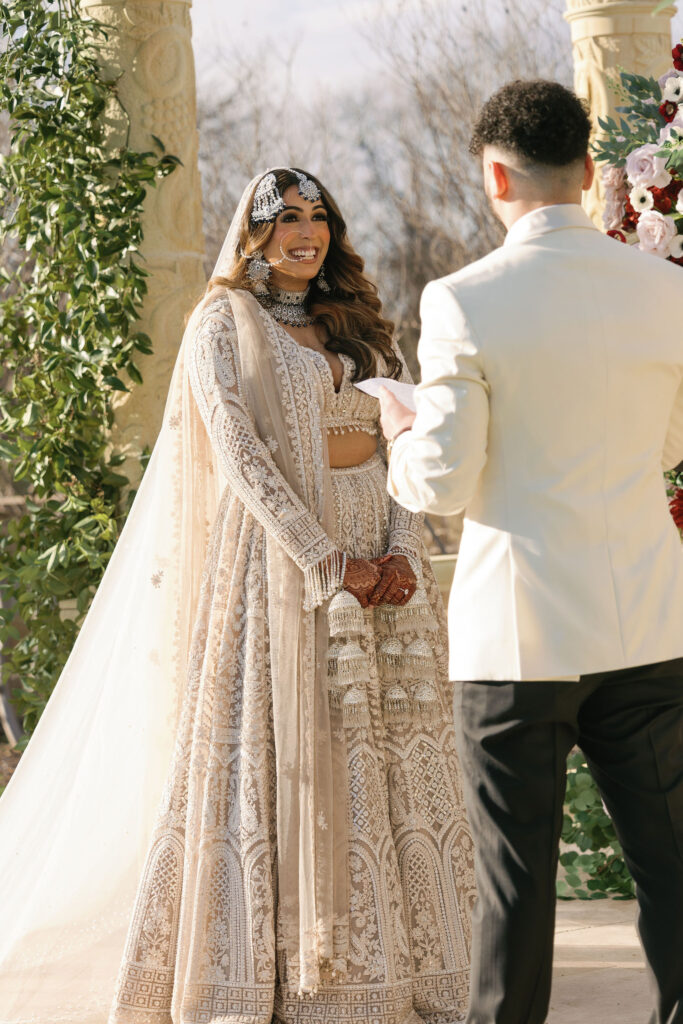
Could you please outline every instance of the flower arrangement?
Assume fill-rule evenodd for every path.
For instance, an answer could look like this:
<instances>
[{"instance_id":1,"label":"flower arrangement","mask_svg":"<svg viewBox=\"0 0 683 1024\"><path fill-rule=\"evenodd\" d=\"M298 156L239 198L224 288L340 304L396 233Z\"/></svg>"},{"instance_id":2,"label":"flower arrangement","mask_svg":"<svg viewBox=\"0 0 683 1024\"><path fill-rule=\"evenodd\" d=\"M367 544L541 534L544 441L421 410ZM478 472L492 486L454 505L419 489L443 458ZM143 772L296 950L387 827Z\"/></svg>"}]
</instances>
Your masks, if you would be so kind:
<instances>
[{"instance_id":1,"label":"flower arrangement","mask_svg":"<svg viewBox=\"0 0 683 1024\"><path fill-rule=\"evenodd\" d=\"M683 42L672 49L673 67L658 80L621 71L617 92L625 102L616 109L620 115L619 124L612 118L598 119L603 135L594 144L596 159L603 164L602 175L606 201L603 221L607 234L621 242L632 244L645 253L683 265Z\"/></svg>"},{"instance_id":2,"label":"flower arrangement","mask_svg":"<svg viewBox=\"0 0 683 1024\"><path fill-rule=\"evenodd\" d=\"M645 253L683 266L683 41L672 49L673 65L659 80L621 72L617 93L626 102L615 109L621 116L618 124L613 118L598 119L603 135L593 145L597 162L603 163L602 178L605 194L603 221L607 234L621 242L631 244ZM676 524L683 534L683 472L666 474L670 510Z\"/></svg>"}]
</instances>

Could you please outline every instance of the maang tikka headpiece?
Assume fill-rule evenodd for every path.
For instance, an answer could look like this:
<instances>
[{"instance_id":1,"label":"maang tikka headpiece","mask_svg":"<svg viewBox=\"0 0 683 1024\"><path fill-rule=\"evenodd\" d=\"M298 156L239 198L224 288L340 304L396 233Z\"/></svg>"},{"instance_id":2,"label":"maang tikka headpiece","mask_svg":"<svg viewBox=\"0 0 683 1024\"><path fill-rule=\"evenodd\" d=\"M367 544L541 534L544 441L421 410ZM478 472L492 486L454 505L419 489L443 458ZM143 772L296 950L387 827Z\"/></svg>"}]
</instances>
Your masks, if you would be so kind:
<instances>
[{"instance_id":1,"label":"maang tikka headpiece","mask_svg":"<svg viewBox=\"0 0 683 1024\"><path fill-rule=\"evenodd\" d=\"M253 223L269 222L273 221L286 205L279 190L274 172L268 172L263 177L255 190L252 210L250 218ZM297 189L300 196L310 202L315 202L321 198L321 192L316 183L299 171L289 168L284 169L297 177L298 183Z\"/></svg>"}]
</instances>

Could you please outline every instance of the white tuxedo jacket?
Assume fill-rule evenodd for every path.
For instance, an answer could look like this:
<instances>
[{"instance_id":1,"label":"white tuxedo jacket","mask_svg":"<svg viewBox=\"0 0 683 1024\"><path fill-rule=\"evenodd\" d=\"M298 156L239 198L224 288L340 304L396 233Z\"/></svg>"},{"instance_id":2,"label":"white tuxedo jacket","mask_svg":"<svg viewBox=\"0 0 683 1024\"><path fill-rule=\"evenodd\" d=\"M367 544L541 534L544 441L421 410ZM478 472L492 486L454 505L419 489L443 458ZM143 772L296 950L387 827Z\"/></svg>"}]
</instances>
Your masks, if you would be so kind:
<instances>
[{"instance_id":1,"label":"white tuxedo jacket","mask_svg":"<svg viewBox=\"0 0 683 1024\"><path fill-rule=\"evenodd\" d=\"M389 491L405 508L446 515L465 510L465 524L449 606L450 670L453 679L554 679L630 667L683 656L683 550L668 508L662 471L683 461L683 269L602 236L578 205L557 205L535 211L515 222L502 247L457 273L426 285L421 303L422 331L418 352L423 377L416 393L417 414L413 428L395 440L389 468Z\"/></svg>"}]
</instances>

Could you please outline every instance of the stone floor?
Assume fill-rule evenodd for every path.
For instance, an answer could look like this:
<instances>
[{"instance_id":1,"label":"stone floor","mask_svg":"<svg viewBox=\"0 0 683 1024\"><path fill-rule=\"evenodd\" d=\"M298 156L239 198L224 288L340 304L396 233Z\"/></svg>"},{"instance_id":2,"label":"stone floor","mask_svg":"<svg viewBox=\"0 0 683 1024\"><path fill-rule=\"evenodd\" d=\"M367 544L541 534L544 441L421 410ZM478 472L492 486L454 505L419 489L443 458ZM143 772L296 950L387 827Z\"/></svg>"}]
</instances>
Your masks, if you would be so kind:
<instances>
[{"instance_id":1,"label":"stone floor","mask_svg":"<svg viewBox=\"0 0 683 1024\"><path fill-rule=\"evenodd\" d=\"M548 1024L646 1024L652 1008L642 955L635 930L636 901L558 901L553 986Z\"/></svg>"}]
</instances>

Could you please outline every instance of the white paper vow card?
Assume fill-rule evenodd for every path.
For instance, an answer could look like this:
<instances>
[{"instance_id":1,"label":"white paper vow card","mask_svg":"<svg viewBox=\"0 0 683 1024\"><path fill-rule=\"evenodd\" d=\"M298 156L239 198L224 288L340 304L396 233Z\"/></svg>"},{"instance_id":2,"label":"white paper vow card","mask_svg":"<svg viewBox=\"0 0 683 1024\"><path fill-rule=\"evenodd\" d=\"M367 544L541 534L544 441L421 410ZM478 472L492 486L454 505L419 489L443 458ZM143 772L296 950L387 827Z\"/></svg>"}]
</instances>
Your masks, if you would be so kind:
<instances>
[{"instance_id":1,"label":"white paper vow card","mask_svg":"<svg viewBox=\"0 0 683 1024\"><path fill-rule=\"evenodd\" d=\"M414 397L415 385L397 381L391 378L378 377L364 380L356 383L355 387L375 398L379 398L379 390L383 386L390 390L400 402L412 411L416 410Z\"/></svg>"}]
</instances>

